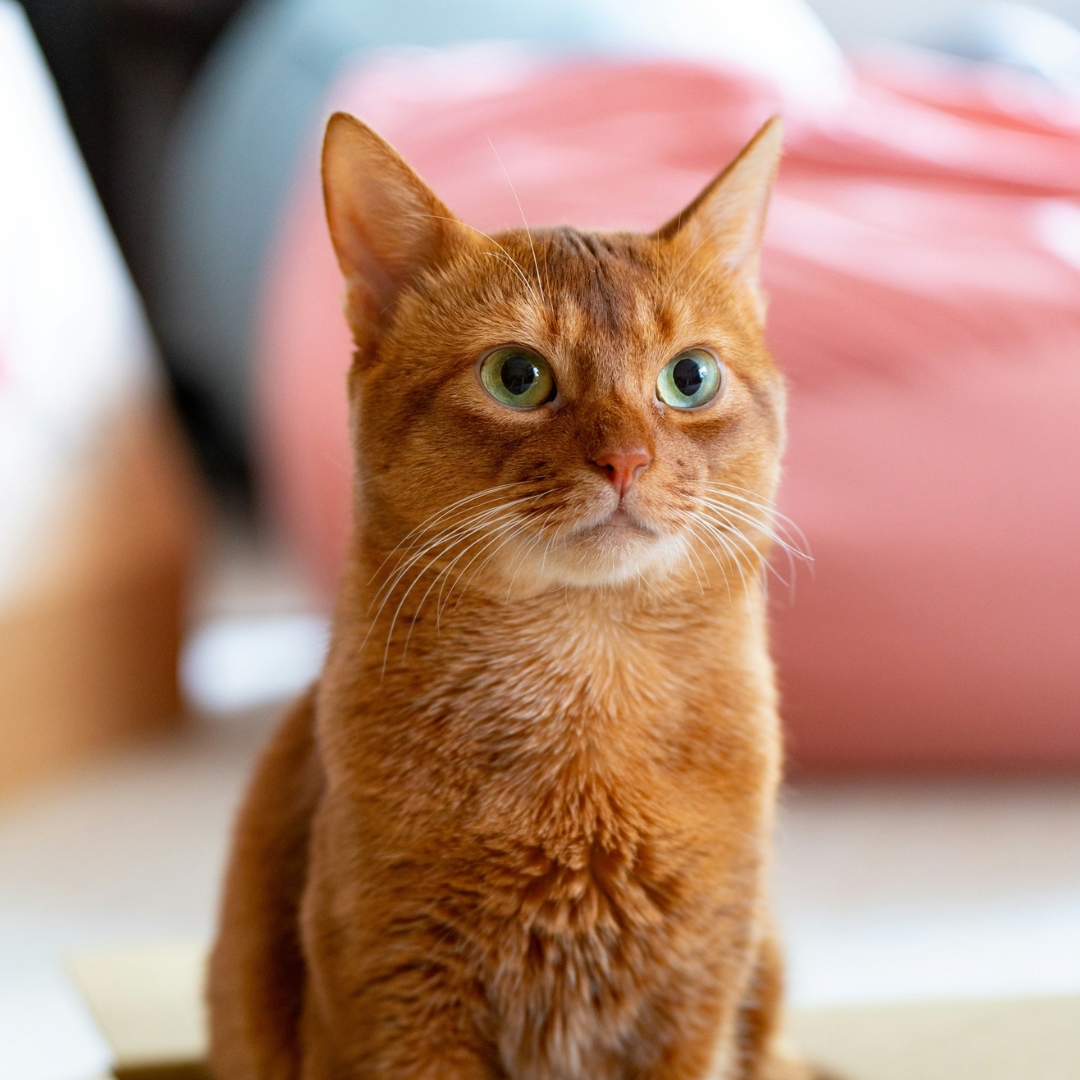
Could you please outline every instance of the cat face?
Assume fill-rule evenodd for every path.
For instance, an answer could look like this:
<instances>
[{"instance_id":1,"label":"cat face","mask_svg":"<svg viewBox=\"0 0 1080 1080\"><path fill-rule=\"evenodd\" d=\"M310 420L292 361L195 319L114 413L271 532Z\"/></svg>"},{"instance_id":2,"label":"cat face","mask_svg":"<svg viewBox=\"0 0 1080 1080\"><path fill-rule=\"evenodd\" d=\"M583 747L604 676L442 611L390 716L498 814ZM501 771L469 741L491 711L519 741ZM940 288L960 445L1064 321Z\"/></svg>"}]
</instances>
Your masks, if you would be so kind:
<instances>
[{"instance_id":1,"label":"cat face","mask_svg":"<svg viewBox=\"0 0 1080 1080\"><path fill-rule=\"evenodd\" d=\"M323 172L331 231L348 286L348 312L358 349L351 379L365 527L376 548L473 578L473 587L530 593L562 587L604 587L629 580L742 575L764 547L782 440L784 386L762 342L756 266L765 206L779 151L779 126L768 124L744 152L682 215L654 234L595 234L566 228L485 236L459 223L388 146L352 118L337 116L328 130Z\"/></svg>"}]
</instances>

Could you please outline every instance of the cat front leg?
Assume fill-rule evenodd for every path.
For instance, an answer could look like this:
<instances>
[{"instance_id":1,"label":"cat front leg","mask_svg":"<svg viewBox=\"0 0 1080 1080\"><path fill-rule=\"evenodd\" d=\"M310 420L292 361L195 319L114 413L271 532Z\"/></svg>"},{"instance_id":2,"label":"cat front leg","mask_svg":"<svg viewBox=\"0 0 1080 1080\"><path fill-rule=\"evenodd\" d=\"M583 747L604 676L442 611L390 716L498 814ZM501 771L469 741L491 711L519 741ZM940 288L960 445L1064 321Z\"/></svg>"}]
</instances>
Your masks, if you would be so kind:
<instances>
[{"instance_id":1,"label":"cat front leg","mask_svg":"<svg viewBox=\"0 0 1080 1080\"><path fill-rule=\"evenodd\" d=\"M321 792L322 778L313 737L314 709L312 691L294 704L263 753L243 803L234 834L218 934L211 958L207 991L210 1026L210 1068L215 1080L295 1080L299 1069L297 1029L300 1021L304 976L298 925L299 906L307 871L307 850L311 820Z\"/></svg>"},{"instance_id":2,"label":"cat front leg","mask_svg":"<svg viewBox=\"0 0 1080 1080\"><path fill-rule=\"evenodd\" d=\"M333 1011L325 1008L326 999L315 983L309 984L301 1032L302 1056L299 1080L507 1080L491 1041L483 1036L472 1021L473 1005L462 1005L460 995L444 985L434 985L430 974L414 969L397 972L367 987L344 1008L336 990Z\"/></svg>"},{"instance_id":3,"label":"cat front leg","mask_svg":"<svg viewBox=\"0 0 1080 1080\"><path fill-rule=\"evenodd\" d=\"M331 785L313 825L309 879L302 904L301 925L307 977L304 995L301 1080L506 1080L496 1052L492 1014L474 954L463 929L443 910L454 891L448 886L418 885L430 869L430 855L372 842L368 828L377 811L356 805L349 792Z\"/></svg>"},{"instance_id":4,"label":"cat front leg","mask_svg":"<svg viewBox=\"0 0 1080 1080\"><path fill-rule=\"evenodd\" d=\"M743 1001L739 1020L740 1080L844 1080L832 1073L824 1071L792 1054L783 1045L781 1026L784 991L783 955L775 930L771 923L761 944L753 977Z\"/></svg>"}]
</instances>

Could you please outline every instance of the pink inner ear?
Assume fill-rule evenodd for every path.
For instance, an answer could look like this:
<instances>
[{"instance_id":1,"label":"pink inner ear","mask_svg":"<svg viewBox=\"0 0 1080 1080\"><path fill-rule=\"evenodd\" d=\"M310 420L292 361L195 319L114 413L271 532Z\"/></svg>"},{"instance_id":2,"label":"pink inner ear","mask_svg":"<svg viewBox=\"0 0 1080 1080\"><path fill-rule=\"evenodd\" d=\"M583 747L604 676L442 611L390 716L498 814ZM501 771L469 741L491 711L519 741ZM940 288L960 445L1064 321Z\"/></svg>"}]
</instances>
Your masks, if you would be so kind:
<instances>
[{"instance_id":1,"label":"pink inner ear","mask_svg":"<svg viewBox=\"0 0 1080 1080\"><path fill-rule=\"evenodd\" d=\"M722 263L727 272L743 272L752 285L757 285L760 249L770 194L776 174L782 142L782 127L778 117L772 117L754 136L732 164L702 191L693 202L660 229L659 235L671 238L685 248L688 258L698 257Z\"/></svg>"},{"instance_id":2,"label":"pink inner ear","mask_svg":"<svg viewBox=\"0 0 1080 1080\"><path fill-rule=\"evenodd\" d=\"M359 337L377 327L407 281L436 259L449 212L385 141L354 117L337 114L330 119L325 136L322 163L324 195L330 234L348 288L349 312Z\"/></svg>"},{"instance_id":3,"label":"pink inner ear","mask_svg":"<svg viewBox=\"0 0 1080 1080\"><path fill-rule=\"evenodd\" d=\"M832 117L828 131L795 126L767 226L763 272L770 303L768 338L792 384L790 438L781 503L809 536L816 558L814 576L800 573L795 603L773 582L775 635L793 754L800 763L826 768L1080 766L1080 604L1075 462L1080 459L1080 364L1080 269L1047 248L1055 215L1080 215L1080 140L1065 101L1058 124L1040 96L1027 100L1010 84L1008 113L991 76L927 75L892 62L860 73L848 110ZM375 125L464 220L487 231L521 223L518 205L487 139L495 143L531 226L570 221L583 226L651 230L689 201L779 103L769 92L742 78L688 65L580 65L538 70L478 93L473 69L454 74L447 60L437 87L425 95L409 64L357 70L335 89L333 98ZM340 310L341 280L326 232L314 163L294 194L272 255L261 310L257 355L260 428L268 490L286 530L330 591L336 579L349 526L350 466L343 387L352 347Z\"/></svg>"},{"instance_id":4,"label":"pink inner ear","mask_svg":"<svg viewBox=\"0 0 1080 1080\"><path fill-rule=\"evenodd\" d=\"M370 316L373 323L378 322L378 313L392 304L401 283L391 278L382 265L372 254L359 229L354 229L349 257L351 273L346 276L346 286L351 304L363 304L370 309Z\"/></svg>"}]
</instances>

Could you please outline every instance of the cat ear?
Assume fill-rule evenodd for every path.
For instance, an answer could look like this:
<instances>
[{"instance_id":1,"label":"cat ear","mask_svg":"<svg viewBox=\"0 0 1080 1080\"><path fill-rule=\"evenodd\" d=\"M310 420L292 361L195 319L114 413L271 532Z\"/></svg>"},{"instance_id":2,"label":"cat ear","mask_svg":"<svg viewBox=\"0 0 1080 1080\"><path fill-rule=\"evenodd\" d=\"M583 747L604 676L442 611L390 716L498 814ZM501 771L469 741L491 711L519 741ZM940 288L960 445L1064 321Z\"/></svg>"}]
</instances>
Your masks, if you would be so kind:
<instances>
[{"instance_id":1,"label":"cat ear","mask_svg":"<svg viewBox=\"0 0 1080 1080\"><path fill-rule=\"evenodd\" d=\"M657 231L656 236L683 247L689 260L700 252L722 269L741 277L753 290L757 290L760 248L769 198L780 160L783 134L780 117L774 117L767 121L731 164L702 191L683 211Z\"/></svg>"},{"instance_id":2,"label":"cat ear","mask_svg":"<svg viewBox=\"0 0 1080 1080\"><path fill-rule=\"evenodd\" d=\"M358 342L384 329L395 300L414 278L446 257L453 242L462 238L465 228L386 141L352 115L338 112L329 119L323 146L322 171L325 205L332 243L347 286L347 312Z\"/></svg>"}]
</instances>

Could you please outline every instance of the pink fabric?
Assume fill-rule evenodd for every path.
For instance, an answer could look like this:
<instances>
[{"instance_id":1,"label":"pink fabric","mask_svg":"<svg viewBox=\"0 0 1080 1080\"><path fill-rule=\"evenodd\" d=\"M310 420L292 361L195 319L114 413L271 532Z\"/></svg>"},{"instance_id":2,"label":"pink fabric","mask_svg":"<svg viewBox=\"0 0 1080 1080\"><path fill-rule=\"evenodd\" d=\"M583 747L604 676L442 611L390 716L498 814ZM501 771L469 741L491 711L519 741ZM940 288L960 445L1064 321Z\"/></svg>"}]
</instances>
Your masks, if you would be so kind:
<instances>
[{"instance_id":1,"label":"pink fabric","mask_svg":"<svg viewBox=\"0 0 1080 1080\"><path fill-rule=\"evenodd\" d=\"M789 452L780 506L808 535L816 563L798 574L796 602L773 583L775 638L793 757L804 766L822 768L1078 766L1080 758L1080 108L1021 78L878 60L860 70L849 104L827 120L793 117L767 236L764 275L771 302L768 338L792 385ZM679 64L539 64L508 52L482 72L450 57L418 73L416 60L388 58L348 73L331 98L377 127L463 219L487 231L521 223L652 229L687 202L780 103L767 88L730 72ZM342 291L319 204L314 133L311 153L284 221L264 292L258 363L267 485L287 530L328 588L337 572L347 530L349 462L343 385L351 348L340 308Z\"/></svg>"}]
</instances>

